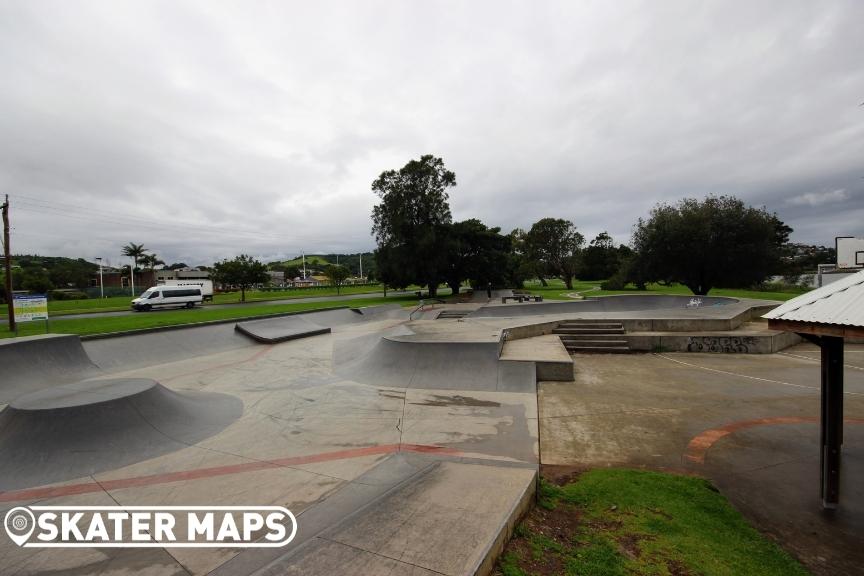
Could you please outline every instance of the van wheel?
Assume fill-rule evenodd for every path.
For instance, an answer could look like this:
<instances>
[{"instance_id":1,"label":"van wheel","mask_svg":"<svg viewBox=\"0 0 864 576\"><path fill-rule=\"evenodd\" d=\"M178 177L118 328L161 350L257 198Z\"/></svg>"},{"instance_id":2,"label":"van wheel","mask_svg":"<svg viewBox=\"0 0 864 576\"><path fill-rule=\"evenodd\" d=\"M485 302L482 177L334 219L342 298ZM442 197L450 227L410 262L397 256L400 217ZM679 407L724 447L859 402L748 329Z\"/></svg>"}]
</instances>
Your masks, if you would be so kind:
<instances>
[{"instance_id":1,"label":"van wheel","mask_svg":"<svg viewBox=\"0 0 864 576\"><path fill-rule=\"evenodd\" d=\"M151 310L152 308L152 306L148 304L142 307L142 310L146 312Z\"/></svg>"},{"instance_id":2,"label":"van wheel","mask_svg":"<svg viewBox=\"0 0 864 576\"><path fill-rule=\"evenodd\" d=\"M189 309L195 308L194 307L194 302L187 302L186 304L186 308Z\"/></svg>"}]
</instances>

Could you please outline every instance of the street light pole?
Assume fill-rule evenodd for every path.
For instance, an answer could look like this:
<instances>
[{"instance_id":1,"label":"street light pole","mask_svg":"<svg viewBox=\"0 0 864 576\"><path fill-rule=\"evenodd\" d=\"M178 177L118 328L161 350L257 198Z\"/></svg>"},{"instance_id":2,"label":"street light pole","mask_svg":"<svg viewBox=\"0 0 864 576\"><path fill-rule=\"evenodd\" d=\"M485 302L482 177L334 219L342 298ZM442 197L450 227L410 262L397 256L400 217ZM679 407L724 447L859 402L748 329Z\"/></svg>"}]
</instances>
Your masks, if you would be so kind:
<instances>
[{"instance_id":1,"label":"street light pole","mask_svg":"<svg viewBox=\"0 0 864 576\"><path fill-rule=\"evenodd\" d=\"M133 258L133 263L130 267L130 278L131 290L131 294L133 298L135 297L134 282L134 272L135 262Z\"/></svg>"},{"instance_id":2,"label":"street light pole","mask_svg":"<svg viewBox=\"0 0 864 576\"><path fill-rule=\"evenodd\" d=\"M104 299L104 288L103 277L102 260L101 256L96 258L99 264L99 275L100 297L102 299Z\"/></svg>"}]
</instances>

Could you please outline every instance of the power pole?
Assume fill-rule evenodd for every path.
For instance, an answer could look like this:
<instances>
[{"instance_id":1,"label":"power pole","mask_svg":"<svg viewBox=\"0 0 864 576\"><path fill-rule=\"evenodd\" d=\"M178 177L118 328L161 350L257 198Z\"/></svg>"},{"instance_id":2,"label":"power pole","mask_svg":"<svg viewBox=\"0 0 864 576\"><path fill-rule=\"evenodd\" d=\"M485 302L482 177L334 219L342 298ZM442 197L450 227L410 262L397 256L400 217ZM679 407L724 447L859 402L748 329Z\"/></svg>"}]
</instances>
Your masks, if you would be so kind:
<instances>
[{"instance_id":1,"label":"power pole","mask_svg":"<svg viewBox=\"0 0 864 576\"><path fill-rule=\"evenodd\" d=\"M3 229L3 240L5 268L5 289L8 313L8 317L9 331L13 333L16 329L16 324L14 312L12 285L11 258L9 222L9 203L8 194L5 197L5 201L2 207Z\"/></svg>"}]
</instances>

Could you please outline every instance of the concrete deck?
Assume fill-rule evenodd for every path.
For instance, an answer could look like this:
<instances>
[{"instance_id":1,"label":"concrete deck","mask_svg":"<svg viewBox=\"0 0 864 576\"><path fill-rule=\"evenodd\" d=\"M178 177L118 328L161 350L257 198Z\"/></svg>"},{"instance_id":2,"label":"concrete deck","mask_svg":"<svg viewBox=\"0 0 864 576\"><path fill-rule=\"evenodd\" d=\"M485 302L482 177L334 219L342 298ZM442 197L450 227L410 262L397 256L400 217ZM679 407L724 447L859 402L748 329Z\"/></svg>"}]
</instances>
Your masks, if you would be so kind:
<instances>
[{"instance_id":1,"label":"concrete deck","mask_svg":"<svg viewBox=\"0 0 864 576\"><path fill-rule=\"evenodd\" d=\"M278 343L261 343L233 331L233 323L81 342L74 337L28 339L19 347L0 341L4 375L0 402L13 403L0 413L0 513L16 505L284 505L298 516L298 539L284 549L126 549L24 550L0 538L0 566L14 574L334 574L486 574L518 515L531 502L538 464L538 426L543 432L543 464L647 466L707 474L743 511L820 573L844 574L861 564L864 498L857 483L845 479L841 512L829 520L820 515L815 488L819 369L811 346L763 356L687 354L570 357L557 337L543 333L560 320L585 314L627 315L654 328L663 320L741 324L766 303L755 301L702 308L579 312L536 304L498 306L462 305L476 312L464 319L437 320L440 304L408 321L408 311L392 307L304 314L303 321L332 331ZM860 347L849 351L845 478L861 478L864 386ZM61 405L52 407L52 425L21 411L66 395L59 385L82 386L88 394L121 378L128 393L111 396L113 406L94 419ZM535 384L544 366L566 371L575 382L540 382L539 401ZM518 309L516 315L480 314L486 308ZM284 335L297 323L282 321L268 327Z\"/></svg>"},{"instance_id":2,"label":"concrete deck","mask_svg":"<svg viewBox=\"0 0 864 576\"><path fill-rule=\"evenodd\" d=\"M7 407L0 432L8 441L0 446L0 513L22 504L61 505L284 505L297 515L302 538L271 555L233 549L20 549L7 538L0 539L0 566L17 574L61 573L100 574L318 573L331 574L350 564L352 573L381 574L469 574L488 569L519 513L533 497L538 460L535 377L531 362L499 362L500 332L470 329L456 345L450 328L405 324L405 313L381 310L362 315L346 309L330 333L276 344L260 344L234 333L232 324L87 342L68 357L93 359L85 373L100 382L154 382L153 386L116 399L117 406L91 422L89 435L73 431L86 425L86 415L66 411L54 414L52 427L40 419L23 422ZM376 379L367 356L383 343L412 351L406 357L397 352ZM227 420L209 423L206 434L184 436L223 399L236 408ZM21 384L55 397L43 375ZM136 395L151 394L147 410L135 415L143 405ZM75 346L62 337L52 341L67 352ZM486 376L488 367L496 368L493 386ZM323 324L324 319L307 314L304 320ZM367 374L355 368L362 364L371 368ZM9 435L11 418L17 434Z\"/></svg>"}]
</instances>

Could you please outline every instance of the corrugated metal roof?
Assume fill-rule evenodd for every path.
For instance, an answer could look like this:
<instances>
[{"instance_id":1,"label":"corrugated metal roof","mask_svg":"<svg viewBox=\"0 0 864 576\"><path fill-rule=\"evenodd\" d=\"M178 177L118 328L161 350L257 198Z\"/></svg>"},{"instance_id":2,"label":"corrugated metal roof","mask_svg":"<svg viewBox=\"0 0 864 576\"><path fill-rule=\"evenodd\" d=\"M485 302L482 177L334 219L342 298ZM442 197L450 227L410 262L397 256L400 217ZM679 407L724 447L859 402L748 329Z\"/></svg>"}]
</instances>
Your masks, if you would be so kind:
<instances>
[{"instance_id":1,"label":"corrugated metal roof","mask_svg":"<svg viewBox=\"0 0 864 576\"><path fill-rule=\"evenodd\" d=\"M851 326L864 327L864 271L841 279L792 299L764 315L763 318Z\"/></svg>"}]
</instances>

